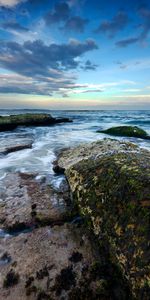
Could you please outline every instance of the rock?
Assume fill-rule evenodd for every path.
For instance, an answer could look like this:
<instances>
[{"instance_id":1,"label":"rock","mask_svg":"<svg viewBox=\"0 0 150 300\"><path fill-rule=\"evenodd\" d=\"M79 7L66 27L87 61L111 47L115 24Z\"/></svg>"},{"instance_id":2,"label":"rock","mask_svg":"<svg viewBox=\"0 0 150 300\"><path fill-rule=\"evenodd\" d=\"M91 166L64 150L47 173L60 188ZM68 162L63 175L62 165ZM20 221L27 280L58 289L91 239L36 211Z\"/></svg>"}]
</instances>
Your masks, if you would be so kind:
<instances>
[{"instance_id":1,"label":"rock","mask_svg":"<svg viewBox=\"0 0 150 300\"><path fill-rule=\"evenodd\" d=\"M119 127L114 127L104 130L99 130L96 132L103 133L111 135L118 136L133 137L145 139L150 139L150 136L148 136L147 132L140 128L136 126L117 126Z\"/></svg>"},{"instance_id":2,"label":"rock","mask_svg":"<svg viewBox=\"0 0 150 300\"><path fill-rule=\"evenodd\" d=\"M80 244L83 232L83 228L78 229L69 224L67 225L41 228L33 230L32 232L1 240L0 250L0 254L3 254L7 248L12 261L1 266L0 289L0 299L10 300L43 299L47 299L58 300L63 298L68 300L75 299L99 299L97 298L91 298L91 294L96 294L96 286L98 283L98 279L93 279L91 275L91 270L97 259L96 252L95 255L88 237L86 235L84 244ZM75 261L69 259L75 256L76 253ZM77 298L72 296L76 294Z\"/></svg>"},{"instance_id":3,"label":"rock","mask_svg":"<svg viewBox=\"0 0 150 300\"><path fill-rule=\"evenodd\" d=\"M122 152L122 153L127 152L141 152L140 148L136 145L132 143L128 142L120 142L117 140L107 139L102 140L104 141L99 141L88 144L85 144L72 149L68 149L63 151L59 155L57 163L59 167L67 169L73 165L85 159L89 159L90 158L94 160L104 155L104 154L109 155Z\"/></svg>"},{"instance_id":4,"label":"rock","mask_svg":"<svg viewBox=\"0 0 150 300\"><path fill-rule=\"evenodd\" d=\"M64 201L70 196L68 191L62 193L58 193L51 188L51 187L47 185L41 184L35 180L34 175L30 174L9 173L3 180L1 184L0 191L0 196L1 200L0 205L0 218L1 228L11 231L18 231L38 225L42 226L48 224L55 224L60 223L65 221L68 217L66 210L68 204Z\"/></svg>"},{"instance_id":5,"label":"rock","mask_svg":"<svg viewBox=\"0 0 150 300\"><path fill-rule=\"evenodd\" d=\"M53 171L57 174L55 175L60 175L64 174L65 168L63 168L57 165L56 164L53 168Z\"/></svg>"},{"instance_id":6,"label":"rock","mask_svg":"<svg viewBox=\"0 0 150 300\"><path fill-rule=\"evenodd\" d=\"M14 139L9 138L9 140L5 139L6 140L1 142L3 143L0 145L0 154L4 155L8 154L12 152L18 151L26 149L28 149L32 148L32 146L33 140L25 138L23 139L18 139L20 138L14 140Z\"/></svg>"},{"instance_id":7,"label":"rock","mask_svg":"<svg viewBox=\"0 0 150 300\"><path fill-rule=\"evenodd\" d=\"M91 229L98 242L100 252L103 250L108 260L107 266L110 265L116 266L117 273L116 277L119 285L119 278L122 274L123 278L126 278L128 287L131 291L133 299L145 300L149 299L150 289L150 263L149 265L150 249L149 243L150 237L149 225L150 215L150 152L146 150L141 149L134 144L121 142L113 140L102 141L82 146L63 152L58 162L61 167L65 167L65 173L71 189L73 198L77 205L80 213L86 220L87 227ZM115 297L115 299L127 299L122 295ZM114 272L112 268L112 278L114 278Z\"/></svg>"},{"instance_id":8,"label":"rock","mask_svg":"<svg viewBox=\"0 0 150 300\"><path fill-rule=\"evenodd\" d=\"M47 126L60 123L67 122L71 122L71 120L67 118L54 118L49 114L18 114L20 115L1 116L0 117L0 131L3 131L12 130L19 126Z\"/></svg>"}]
</instances>

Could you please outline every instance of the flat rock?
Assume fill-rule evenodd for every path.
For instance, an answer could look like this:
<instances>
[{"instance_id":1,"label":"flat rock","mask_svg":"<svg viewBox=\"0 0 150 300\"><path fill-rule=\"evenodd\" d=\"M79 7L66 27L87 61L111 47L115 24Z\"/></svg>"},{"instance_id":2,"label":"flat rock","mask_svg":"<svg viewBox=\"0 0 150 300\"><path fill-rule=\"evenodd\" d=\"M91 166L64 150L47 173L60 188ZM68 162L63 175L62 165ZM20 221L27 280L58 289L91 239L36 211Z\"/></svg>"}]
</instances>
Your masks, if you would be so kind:
<instances>
[{"instance_id":1,"label":"flat rock","mask_svg":"<svg viewBox=\"0 0 150 300\"><path fill-rule=\"evenodd\" d=\"M41 184L36 180L34 175L32 174L8 173L1 183L0 192L0 219L1 227L10 230L17 230L25 228L31 227L37 224L42 225L60 222L64 220L65 216L67 196L69 198L68 190L64 193L57 193L48 185Z\"/></svg>"},{"instance_id":2,"label":"flat rock","mask_svg":"<svg viewBox=\"0 0 150 300\"><path fill-rule=\"evenodd\" d=\"M32 146L33 140L26 138L22 139L18 138L19 139L15 138L16 139L12 138L9 138L9 140L7 139L3 140L0 146L0 154L1 154L5 155L10 153L13 152L22 150L32 148Z\"/></svg>"},{"instance_id":3,"label":"flat rock","mask_svg":"<svg viewBox=\"0 0 150 300\"><path fill-rule=\"evenodd\" d=\"M22 114L6 116L0 116L0 131L5 131L12 130L19 126L49 126L55 124L66 122L71 122L71 120L67 118L54 118L49 114L33 114L25 113L27 114Z\"/></svg>"},{"instance_id":4,"label":"flat rock","mask_svg":"<svg viewBox=\"0 0 150 300\"><path fill-rule=\"evenodd\" d=\"M96 294L95 289L96 291L99 282L91 276L91 271L95 261L96 261L96 256L93 252L90 241L84 232L82 228L76 228L70 224L61 226L47 227L36 229L29 233L21 234L16 237L10 237L2 240L0 246L0 256L3 260L3 264L1 264L0 291L0 300L22 300L51 299L56 300L61 298L70 300L75 299L100 299L92 297L92 293ZM10 259L6 262L6 257Z\"/></svg>"}]
</instances>

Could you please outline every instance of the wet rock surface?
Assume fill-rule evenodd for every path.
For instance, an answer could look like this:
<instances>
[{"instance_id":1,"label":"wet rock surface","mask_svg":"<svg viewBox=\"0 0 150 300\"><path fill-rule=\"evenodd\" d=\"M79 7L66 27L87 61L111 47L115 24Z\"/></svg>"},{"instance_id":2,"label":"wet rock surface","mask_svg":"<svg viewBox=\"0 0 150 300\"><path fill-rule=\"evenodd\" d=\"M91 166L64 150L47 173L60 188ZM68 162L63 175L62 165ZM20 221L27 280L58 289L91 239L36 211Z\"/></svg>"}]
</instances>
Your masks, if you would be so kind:
<instances>
[{"instance_id":1,"label":"wet rock surface","mask_svg":"<svg viewBox=\"0 0 150 300\"><path fill-rule=\"evenodd\" d=\"M4 155L8 154L12 152L18 151L26 149L28 149L32 148L33 140L31 139L25 138L15 139L15 142L13 138L9 138L9 139L10 140L6 139L4 144L4 140L3 142L0 146L0 155Z\"/></svg>"},{"instance_id":2,"label":"wet rock surface","mask_svg":"<svg viewBox=\"0 0 150 300\"><path fill-rule=\"evenodd\" d=\"M42 183L38 182L35 178L36 176L32 174L14 173L8 173L1 183L0 194L0 219L1 227L10 231L19 230L32 227L38 224L42 226L59 222L63 222L65 218L65 214L67 203L69 196L69 191L57 192L52 189L49 185Z\"/></svg>"},{"instance_id":3,"label":"wet rock surface","mask_svg":"<svg viewBox=\"0 0 150 300\"><path fill-rule=\"evenodd\" d=\"M86 221L87 227L91 229L98 242L100 252L105 249L106 269L112 267L111 271L112 275L112 292L115 285L113 281L114 275L119 287L121 275L125 280L122 286L122 295L119 290L115 295L115 299L133 299L148 300L150 292L150 262L149 264L150 250L149 244L150 236L149 228L150 216L150 152L139 148L131 143L126 143L113 140L106 140L64 151L58 160L58 164L66 169L65 172L67 178L72 192L73 198L77 205L80 213ZM98 273L103 273L103 267L99 266ZM127 286L130 291L127 296ZM126 289L124 283L127 283Z\"/></svg>"},{"instance_id":4,"label":"wet rock surface","mask_svg":"<svg viewBox=\"0 0 150 300\"><path fill-rule=\"evenodd\" d=\"M54 226L52 229L49 225L43 228L35 229L32 232L24 234L23 233L15 237L10 237L2 240L0 246L0 254L2 257L6 253L6 249L11 260L1 266L0 289L0 299L14 300L29 299L81 299L80 296L82 289L86 295L90 290L90 296L94 289L97 281L93 279L88 287L88 292L86 289L87 284L86 281L90 273L90 269L93 265L96 259L96 256L93 252L88 236L86 236L82 228L77 228L70 224L65 224L62 226ZM76 294L76 298L71 296ZM79 285L82 281L82 286Z\"/></svg>"},{"instance_id":5,"label":"wet rock surface","mask_svg":"<svg viewBox=\"0 0 150 300\"><path fill-rule=\"evenodd\" d=\"M5 131L12 130L18 127L19 126L47 126L65 122L71 122L71 120L67 118L54 118L49 114L31 114L27 113L29 114L22 114L6 116L0 116L0 131Z\"/></svg>"}]
</instances>

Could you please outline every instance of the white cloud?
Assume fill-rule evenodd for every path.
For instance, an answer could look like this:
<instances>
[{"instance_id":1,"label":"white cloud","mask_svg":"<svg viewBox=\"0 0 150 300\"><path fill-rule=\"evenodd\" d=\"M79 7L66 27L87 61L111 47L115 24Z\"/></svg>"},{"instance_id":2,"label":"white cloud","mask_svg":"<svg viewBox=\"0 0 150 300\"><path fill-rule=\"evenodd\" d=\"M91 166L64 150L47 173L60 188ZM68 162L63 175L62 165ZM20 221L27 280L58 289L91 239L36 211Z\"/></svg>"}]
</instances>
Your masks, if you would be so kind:
<instances>
[{"instance_id":1,"label":"white cloud","mask_svg":"<svg viewBox=\"0 0 150 300\"><path fill-rule=\"evenodd\" d=\"M109 90L115 88L116 88L122 85L128 86L129 85L135 85L136 83L136 82L128 80L120 80L122 81L111 82L107 82L99 84L95 84L91 83L92 84L87 83L79 84L73 84L75 85L66 91L66 92L68 96L72 94L92 93L96 93L108 91L109 88ZM139 91L139 89L127 89L123 91L129 92L130 91L135 92Z\"/></svg>"},{"instance_id":2,"label":"white cloud","mask_svg":"<svg viewBox=\"0 0 150 300\"><path fill-rule=\"evenodd\" d=\"M8 7L12 7L17 5L18 4L22 2L25 2L27 0L0 0L0 6Z\"/></svg>"}]
</instances>

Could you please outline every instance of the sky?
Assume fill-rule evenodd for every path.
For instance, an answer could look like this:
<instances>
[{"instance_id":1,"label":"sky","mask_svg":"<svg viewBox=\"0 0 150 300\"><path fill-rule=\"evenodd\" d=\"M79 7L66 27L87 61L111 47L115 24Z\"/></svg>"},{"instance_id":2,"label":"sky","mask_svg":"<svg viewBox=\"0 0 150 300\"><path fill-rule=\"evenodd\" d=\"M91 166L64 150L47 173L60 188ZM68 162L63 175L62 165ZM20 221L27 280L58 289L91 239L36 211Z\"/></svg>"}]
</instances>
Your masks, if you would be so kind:
<instances>
[{"instance_id":1,"label":"sky","mask_svg":"<svg viewBox=\"0 0 150 300\"><path fill-rule=\"evenodd\" d=\"M25 108L72 109L150 109L150 1L132 0L102 0L58 0L0 0L0 108Z\"/></svg>"}]
</instances>

